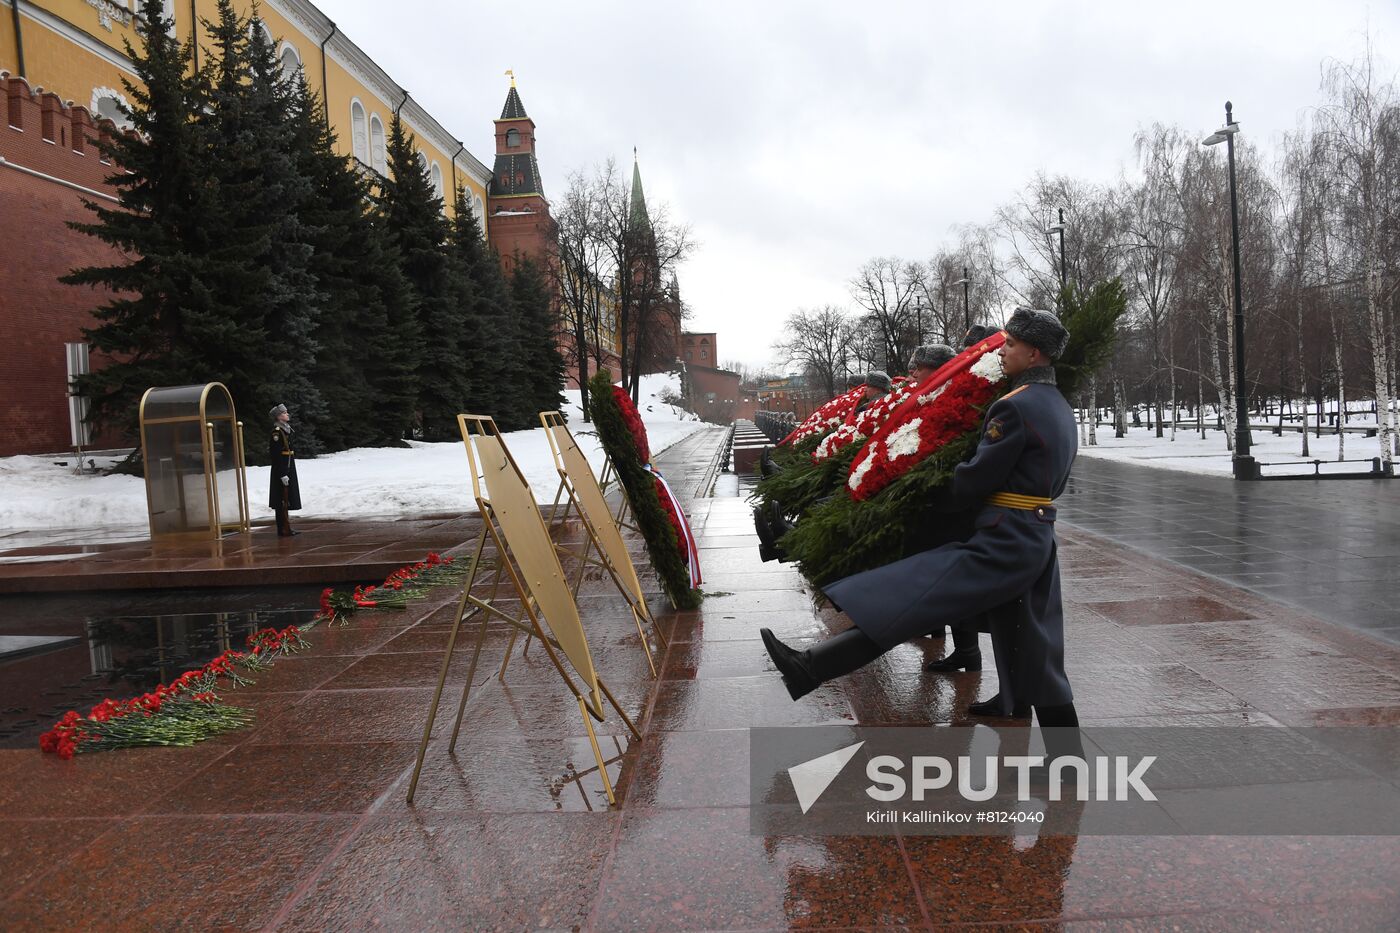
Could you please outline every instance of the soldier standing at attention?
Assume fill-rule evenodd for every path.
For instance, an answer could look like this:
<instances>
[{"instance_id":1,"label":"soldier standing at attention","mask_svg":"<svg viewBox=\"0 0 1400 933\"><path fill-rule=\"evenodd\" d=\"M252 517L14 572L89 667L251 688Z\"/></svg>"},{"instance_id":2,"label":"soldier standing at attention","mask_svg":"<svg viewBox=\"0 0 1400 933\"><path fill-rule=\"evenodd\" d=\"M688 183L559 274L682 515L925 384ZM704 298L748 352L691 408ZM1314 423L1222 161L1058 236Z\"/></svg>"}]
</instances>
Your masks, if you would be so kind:
<instances>
[{"instance_id":1,"label":"soldier standing at attention","mask_svg":"<svg viewBox=\"0 0 1400 933\"><path fill-rule=\"evenodd\" d=\"M1069 333L1049 311L1017 309L1005 327L1007 339L1000 353L1010 390L987 410L980 442L972 459L958 466L938 505L951 509L979 505L972 536L830 584L824 592L851 617L856 626L802 652L786 646L767 629L760 630L764 643L794 701L828 681L858 670L898 644L947 624L956 624L993 610L992 638L1001 690L998 699L1006 714L1018 706L1032 706L1041 727L1079 725L1064 665L1063 613L1054 529L1055 509L1052 500L1064 490L1077 449L1077 432L1070 407L1056 387L1052 363L1064 350Z\"/></svg>"},{"instance_id":2,"label":"soldier standing at attention","mask_svg":"<svg viewBox=\"0 0 1400 933\"><path fill-rule=\"evenodd\" d=\"M300 534L291 529L288 511L301 509L297 474L291 440L292 430L289 413L285 404L279 404L268 413L274 422L269 445L270 474L269 506L276 514L278 536L288 537Z\"/></svg>"}]
</instances>

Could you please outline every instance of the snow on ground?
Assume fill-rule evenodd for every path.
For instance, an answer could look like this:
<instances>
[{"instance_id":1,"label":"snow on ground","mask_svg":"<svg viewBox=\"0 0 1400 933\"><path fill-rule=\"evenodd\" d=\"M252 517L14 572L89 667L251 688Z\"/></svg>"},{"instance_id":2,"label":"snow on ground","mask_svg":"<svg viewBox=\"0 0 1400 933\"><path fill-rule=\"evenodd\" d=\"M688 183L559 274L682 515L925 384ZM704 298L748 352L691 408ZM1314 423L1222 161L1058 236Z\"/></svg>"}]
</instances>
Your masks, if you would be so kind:
<instances>
[{"instance_id":1,"label":"snow on ground","mask_svg":"<svg viewBox=\"0 0 1400 933\"><path fill-rule=\"evenodd\" d=\"M463 443L459 441L438 443L410 442L410 448L359 448L297 462L303 507L293 518L382 518L475 511ZM131 476L76 475L71 468L54 464L64 456L20 456L0 459L0 531L104 528L127 531L147 528L144 480ZM639 408L654 455L704 426L697 416L661 401L660 395L677 395L680 381L674 373L643 376ZM505 434L506 442L540 502L547 505L554 497L559 482L543 427ZM565 391L569 427L595 470L600 469L604 458L591 424L582 423L579 391ZM247 468L251 518L255 521L274 517L268 506L269 467Z\"/></svg>"},{"instance_id":2,"label":"snow on ground","mask_svg":"<svg viewBox=\"0 0 1400 933\"><path fill-rule=\"evenodd\" d=\"M1232 463L1223 432L1207 427L1205 439L1193 428L1182 425L1172 441L1169 427L1160 439L1155 436L1155 429L1131 426L1124 438L1115 438L1113 428L1100 426L1097 431L1097 446L1088 446L1080 439L1079 456L1133 463L1156 468L1225 476L1232 475ZM1322 460L1321 472L1363 472L1370 469L1369 458L1380 456L1377 438L1355 433L1344 434L1344 454L1348 462L1338 462L1338 436L1324 427L1321 438L1309 431L1309 458L1301 457L1301 435L1295 430L1285 430L1281 437L1266 429L1252 430L1252 456L1262 464L1287 464L1263 467L1265 475L1301 474L1312 475L1312 460ZM1360 419L1353 417L1348 424L1359 427Z\"/></svg>"}]
</instances>

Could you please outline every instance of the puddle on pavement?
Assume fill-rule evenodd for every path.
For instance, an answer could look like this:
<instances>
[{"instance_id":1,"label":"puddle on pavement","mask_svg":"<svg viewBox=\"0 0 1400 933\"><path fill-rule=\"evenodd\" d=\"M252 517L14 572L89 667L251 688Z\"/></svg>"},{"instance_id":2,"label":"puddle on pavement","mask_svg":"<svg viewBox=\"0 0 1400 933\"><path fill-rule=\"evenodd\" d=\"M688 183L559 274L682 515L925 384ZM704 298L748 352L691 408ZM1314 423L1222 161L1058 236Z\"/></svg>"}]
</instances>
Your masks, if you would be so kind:
<instances>
[{"instance_id":1,"label":"puddle on pavement","mask_svg":"<svg viewBox=\"0 0 1400 933\"><path fill-rule=\"evenodd\" d=\"M0 597L0 748L35 747L39 736L70 708L82 712L106 698L125 698L143 693L203 664L228 649L244 650L248 634L265 627L279 628L307 621L316 614L321 587L296 587L25 595Z\"/></svg>"}]
</instances>

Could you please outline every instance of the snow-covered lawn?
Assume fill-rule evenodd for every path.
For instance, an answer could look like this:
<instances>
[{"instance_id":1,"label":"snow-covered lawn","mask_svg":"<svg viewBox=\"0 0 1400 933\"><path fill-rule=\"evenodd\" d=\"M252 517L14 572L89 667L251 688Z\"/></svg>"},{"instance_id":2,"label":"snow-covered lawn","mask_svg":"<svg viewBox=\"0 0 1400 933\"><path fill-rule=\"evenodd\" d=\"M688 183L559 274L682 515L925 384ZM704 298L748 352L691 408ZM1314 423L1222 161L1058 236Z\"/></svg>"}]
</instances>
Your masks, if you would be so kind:
<instances>
[{"instance_id":1,"label":"snow-covered lawn","mask_svg":"<svg viewBox=\"0 0 1400 933\"><path fill-rule=\"evenodd\" d=\"M1231 458L1223 432L1208 427L1204 441L1195 430L1182 425L1172 441L1169 428L1160 439L1155 436L1155 429L1129 427L1125 438L1115 438L1113 428L1100 426L1097 431L1097 446L1088 446L1080 439L1079 456L1135 463L1151 467L1225 476L1232 474ZM1322 460L1321 472L1363 472L1370 469L1369 462L1338 462L1338 437L1325 427L1320 438L1309 432L1309 458L1301 457L1301 438L1299 432L1286 430L1280 437L1270 431L1257 429L1252 432L1252 456L1262 464L1288 464L1284 466L1264 466L1266 476L1290 473L1313 474L1312 460ZM1345 437L1344 454L1348 461L1360 461L1379 456L1378 439L1348 432ZM1354 417L1348 424L1359 427L1360 420Z\"/></svg>"},{"instance_id":2,"label":"snow-covered lawn","mask_svg":"<svg viewBox=\"0 0 1400 933\"><path fill-rule=\"evenodd\" d=\"M303 506L298 518L380 518L475 511L463 445L457 441L445 443L412 442L408 449L357 448L297 463ZM0 531L104 528L125 532L144 530L147 525L144 483L140 477L75 475L71 468L54 465L61 457L20 456L0 459ZM660 401L660 395L678 392L679 382L675 375L644 376L639 407L654 455L704 426L697 416ZM535 497L547 505L552 500L559 482L542 427L505 435L508 446L534 489ZM579 391L566 391L569 425L596 471L604 458L590 424L582 423ZM273 518L268 506L269 468L249 467L246 475L253 520Z\"/></svg>"}]
</instances>

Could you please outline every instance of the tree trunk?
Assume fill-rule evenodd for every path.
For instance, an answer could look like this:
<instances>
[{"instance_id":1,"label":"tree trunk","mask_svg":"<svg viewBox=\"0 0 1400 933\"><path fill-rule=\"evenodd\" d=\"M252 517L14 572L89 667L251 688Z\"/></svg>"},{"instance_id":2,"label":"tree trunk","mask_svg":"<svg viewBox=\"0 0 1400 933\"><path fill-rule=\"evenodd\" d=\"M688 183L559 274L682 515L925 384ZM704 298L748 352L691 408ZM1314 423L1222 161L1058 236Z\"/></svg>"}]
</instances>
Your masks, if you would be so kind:
<instances>
[{"instance_id":1,"label":"tree trunk","mask_svg":"<svg viewBox=\"0 0 1400 933\"><path fill-rule=\"evenodd\" d=\"M1296 302L1297 320L1296 330L1298 355L1297 360L1297 370L1299 385L1298 396L1302 415L1301 432L1301 448L1300 455L1305 458L1310 456L1308 430L1308 406L1306 378L1305 350L1303 337L1302 302Z\"/></svg>"},{"instance_id":2,"label":"tree trunk","mask_svg":"<svg viewBox=\"0 0 1400 933\"><path fill-rule=\"evenodd\" d=\"M1388 335L1386 331L1385 311L1381 306L1380 281L1373 249L1368 251L1366 275L1367 312L1372 348L1378 442L1383 469L1390 469L1394 456L1394 429L1390 407Z\"/></svg>"},{"instance_id":3,"label":"tree trunk","mask_svg":"<svg viewBox=\"0 0 1400 933\"><path fill-rule=\"evenodd\" d=\"M1220 426L1226 440L1227 450L1234 452L1234 433L1225 426L1234 424L1234 405L1228 386L1226 373L1222 372L1219 349L1220 345L1218 317L1213 313L1207 313L1208 344L1213 375L1218 397ZM1227 357L1231 356L1231 347L1227 345Z\"/></svg>"},{"instance_id":4,"label":"tree trunk","mask_svg":"<svg viewBox=\"0 0 1400 933\"><path fill-rule=\"evenodd\" d=\"M1335 364L1338 375L1338 411L1335 423L1336 428L1335 432L1338 439L1338 461L1344 460L1345 435L1343 431L1343 413L1345 412L1346 398L1342 348L1341 342L1336 334L1334 325L1334 352Z\"/></svg>"},{"instance_id":5,"label":"tree trunk","mask_svg":"<svg viewBox=\"0 0 1400 933\"><path fill-rule=\"evenodd\" d=\"M1097 446L1096 430L1098 417L1097 398L1097 374L1090 377L1089 394L1089 412L1090 416L1089 425L1088 446Z\"/></svg>"},{"instance_id":6,"label":"tree trunk","mask_svg":"<svg viewBox=\"0 0 1400 933\"><path fill-rule=\"evenodd\" d=\"M1172 414L1170 439L1173 443L1176 439L1177 423L1179 419L1178 398L1178 386L1176 376L1174 349L1168 361L1170 376L1170 401Z\"/></svg>"},{"instance_id":7,"label":"tree trunk","mask_svg":"<svg viewBox=\"0 0 1400 933\"><path fill-rule=\"evenodd\" d=\"M1115 378L1113 387L1114 391L1115 419L1115 438L1122 438L1126 436L1127 425L1126 396L1123 382L1121 378Z\"/></svg>"},{"instance_id":8,"label":"tree trunk","mask_svg":"<svg viewBox=\"0 0 1400 933\"><path fill-rule=\"evenodd\" d=\"M582 416L583 422L587 423L591 420L589 408L588 379L588 359L586 337L586 325L581 319L577 323L575 329L575 346L578 357L580 397Z\"/></svg>"}]
</instances>

